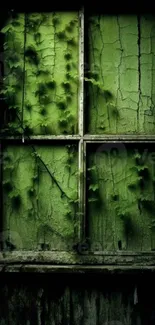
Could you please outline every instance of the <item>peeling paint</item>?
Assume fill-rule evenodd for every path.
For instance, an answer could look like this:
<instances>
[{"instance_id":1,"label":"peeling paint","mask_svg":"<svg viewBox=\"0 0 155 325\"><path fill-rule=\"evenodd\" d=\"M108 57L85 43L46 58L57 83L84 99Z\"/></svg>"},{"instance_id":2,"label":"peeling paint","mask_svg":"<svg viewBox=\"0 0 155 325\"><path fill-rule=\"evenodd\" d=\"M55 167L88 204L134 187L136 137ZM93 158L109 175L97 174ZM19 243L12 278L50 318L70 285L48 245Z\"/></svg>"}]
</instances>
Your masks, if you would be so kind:
<instances>
[{"instance_id":1,"label":"peeling paint","mask_svg":"<svg viewBox=\"0 0 155 325\"><path fill-rule=\"evenodd\" d=\"M87 112L88 116L88 122L87 129L89 133L98 134L153 134L155 130L154 125L154 57L155 51L154 44L155 32L154 17L150 15L131 16L127 15L110 16L106 15L95 16L90 18L89 27L89 51L90 77L96 75L97 80L100 82L105 91L100 91L98 88L91 85L87 95L89 96Z\"/></svg>"},{"instance_id":2,"label":"peeling paint","mask_svg":"<svg viewBox=\"0 0 155 325\"><path fill-rule=\"evenodd\" d=\"M87 175L88 207L87 214L88 212L87 221L88 231L87 235L91 244L93 250L93 243L97 243L101 250L130 250L141 251L154 250L155 241L154 224L154 209L155 205L154 190L154 170L153 147L138 144L137 148L135 145L127 145L122 144L89 144L87 154L88 163L87 168L88 173Z\"/></svg>"},{"instance_id":3,"label":"peeling paint","mask_svg":"<svg viewBox=\"0 0 155 325\"><path fill-rule=\"evenodd\" d=\"M77 121L78 111L78 75L79 55L78 51L79 27L79 22L78 13L70 12L66 13L60 12L54 13L42 13L20 14L15 18L10 18L3 27L2 32L5 36L4 50L5 60L5 69L4 73L5 79L4 97L6 97L8 107L15 110L17 116L6 125L5 133L9 133L13 127L15 135L17 132L23 133L23 128L29 130L31 134L74 134L78 133L78 125ZM10 102L10 96L14 98L14 103Z\"/></svg>"},{"instance_id":4,"label":"peeling paint","mask_svg":"<svg viewBox=\"0 0 155 325\"><path fill-rule=\"evenodd\" d=\"M74 202L78 197L78 184L76 175L78 166L77 153L77 146L73 145L73 152L70 157L69 151L72 147L65 144L65 146L61 145L45 146L39 145L34 148L46 165L44 166L41 160L34 153L31 146L26 147L21 145L6 146L7 158L3 165L4 177L3 187L4 199L3 231L7 231L8 237L4 239L15 246L14 249L41 250L47 250L51 249L58 250L70 250L76 237L75 228L76 215L77 211ZM14 199L20 198L19 206ZM18 235L10 238L15 231ZM49 173L45 167L48 167Z\"/></svg>"}]
</instances>

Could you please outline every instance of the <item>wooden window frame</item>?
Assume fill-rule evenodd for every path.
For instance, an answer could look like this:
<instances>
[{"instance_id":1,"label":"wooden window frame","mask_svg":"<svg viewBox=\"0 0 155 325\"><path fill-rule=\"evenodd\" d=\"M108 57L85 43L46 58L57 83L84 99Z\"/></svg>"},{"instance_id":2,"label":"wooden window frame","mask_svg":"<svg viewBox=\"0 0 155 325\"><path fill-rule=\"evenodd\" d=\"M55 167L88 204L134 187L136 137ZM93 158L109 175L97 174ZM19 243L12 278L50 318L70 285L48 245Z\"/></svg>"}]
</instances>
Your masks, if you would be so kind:
<instances>
[{"instance_id":1,"label":"wooden window frame","mask_svg":"<svg viewBox=\"0 0 155 325\"><path fill-rule=\"evenodd\" d=\"M105 252L106 251L98 252L99 251L90 252L85 242L86 216L86 149L87 143L155 143L155 135L97 135L85 134L84 127L85 122L84 119L84 9L82 8L79 12L79 79L78 118L79 134L75 135L43 135L29 136L28 142L38 141L36 142L49 140L56 142L57 140L78 142L78 168L80 172L78 191L80 216L78 235L79 242L76 251L70 252L64 251L14 251L10 252L2 251L0 253L0 271L15 272L23 271L24 272L60 272L64 271L71 272L114 272L139 272L139 270L151 271L155 271L155 252L131 252L127 251ZM3 143L8 142L10 143L15 140L19 140L22 144L27 142L26 136L22 135L20 136L0 136L0 142L1 148L3 147ZM1 173L2 171L2 162L1 164ZM4 204L1 201L1 206Z\"/></svg>"}]
</instances>

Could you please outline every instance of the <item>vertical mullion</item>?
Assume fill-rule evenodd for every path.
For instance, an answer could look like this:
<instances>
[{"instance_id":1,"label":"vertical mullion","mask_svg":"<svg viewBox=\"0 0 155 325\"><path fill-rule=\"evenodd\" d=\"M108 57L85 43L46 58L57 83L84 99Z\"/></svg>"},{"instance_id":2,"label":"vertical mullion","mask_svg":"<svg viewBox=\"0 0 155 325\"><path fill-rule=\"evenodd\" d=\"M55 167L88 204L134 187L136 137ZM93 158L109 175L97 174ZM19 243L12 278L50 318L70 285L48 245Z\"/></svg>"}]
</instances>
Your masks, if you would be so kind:
<instances>
[{"instance_id":1,"label":"vertical mullion","mask_svg":"<svg viewBox=\"0 0 155 325\"><path fill-rule=\"evenodd\" d=\"M79 13L79 21L80 25L79 34L79 116L78 114L79 120L79 126L78 124L79 130L79 134L81 138L79 142L78 150L79 158L78 164L79 172L79 184L78 188L79 204L79 221L78 238L80 241L83 240L84 233L83 230L83 226L84 206L84 149L83 151L84 145L83 139L84 133L84 9L82 9Z\"/></svg>"},{"instance_id":2,"label":"vertical mullion","mask_svg":"<svg viewBox=\"0 0 155 325\"><path fill-rule=\"evenodd\" d=\"M25 96L25 83L26 71L25 67L26 68L25 54L26 42L26 32L27 16L25 12L24 17L24 46L23 63L23 76L22 93L22 114L21 118L22 134L22 143L24 143L24 112Z\"/></svg>"},{"instance_id":3,"label":"vertical mullion","mask_svg":"<svg viewBox=\"0 0 155 325\"><path fill-rule=\"evenodd\" d=\"M79 228L78 237L80 241L85 241L86 231L86 141L82 141L84 140L82 138L79 142L79 220L80 220L79 224Z\"/></svg>"},{"instance_id":4,"label":"vertical mullion","mask_svg":"<svg viewBox=\"0 0 155 325\"><path fill-rule=\"evenodd\" d=\"M3 156L4 152L3 154L2 140L0 143L0 218L1 216L0 223L0 251L3 250L3 189L2 185L3 179Z\"/></svg>"},{"instance_id":5,"label":"vertical mullion","mask_svg":"<svg viewBox=\"0 0 155 325\"><path fill-rule=\"evenodd\" d=\"M84 186L83 179L83 146L83 140L82 138L79 142L78 151L79 159L78 163L79 173L78 172L79 176L78 192L79 202L79 219L78 240L80 240L81 241L83 237L83 184Z\"/></svg>"},{"instance_id":6,"label":"vertical mullion","mask_svg":"<svg viewBox=\"0 0 155 325\"><path fill-rule=\"evenodd\" d=\"M82 138L84 134L84 10L82 9L79 14L80 29L79 30L79 134Z\"/></svg>"},{"instance_id":7,"label":"vertical mullion","mask_svg":"<svg viewBox=\"0 0 155 325\"><path fill-rule=\"evenodd\" d=\"M82 224L83 230L83 235L84 239L86 239L87 229L86 230L87 225L86 220L86 201L87 197L86 196L86 165L87 167L86 162L87 157L86 154L86 148L87 144L85 140L83 144L83 220Z\"/></svg>"}]
</instances>

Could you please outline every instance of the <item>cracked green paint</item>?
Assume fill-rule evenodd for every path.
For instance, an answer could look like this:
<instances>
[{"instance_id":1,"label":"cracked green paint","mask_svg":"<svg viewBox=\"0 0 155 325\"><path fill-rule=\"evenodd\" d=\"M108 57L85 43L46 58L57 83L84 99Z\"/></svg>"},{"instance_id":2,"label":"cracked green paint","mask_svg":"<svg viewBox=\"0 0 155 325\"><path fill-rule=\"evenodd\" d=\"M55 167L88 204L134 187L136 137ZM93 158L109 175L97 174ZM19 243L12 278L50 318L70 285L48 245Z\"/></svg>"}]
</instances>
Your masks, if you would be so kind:
<instances>
[{"instance_id":1,"label":"cracked green paint","mask_svg":"<svg viewBox=\"0 0 155 325\"><path fill-rule=\"evenodd\" d=\"M89 94L88 129L89 133L108 133L112 134L127 133L154 133L154 20L149 16L133 17L127 16L110 17L106 16L94 18L91 22L90 43L90 63L92 72L97 72L99 77L99 83L103 91L93 85ZM37 33L26 32L26 48L37 48L37 57L31 58L27 56L25 60L25 80L16 89L15 104L20 115L22 117L21 107L24 99L23 127L29 126L34 134L67 134L77 133L77 89L76 77L78 62L78 34L77 15L68 14L55 26L56 17L62 18L61 14L51 14L41 23ZM102 154L98 156L95 183L90 183L88 193L93 193L88 199L88 232L93 245L99 242L100 250L118 250L120 241L123 250L149 250L154 249L154 219L152 209L154 209L154 172L152 164L148 162L151 176L143 193L138 193L132 190L138 177L133 169L133 153L131 149L126 157L121 156L119 159L110 155L108 158ZM37 178L35 160L24 147L7 147L13 159L12 166L17 166L12 175L4 169L4 179L10 178L14 186L14 194L21 197L21 203L18 209L12 208L12 194L4 192L4 231L15 232L22 238L21 243L13 242L17 249L68 249L66 242L73 242L76 213L70 207L67 201L42 165L39 187L35 182ZM67 162L67 149L63 148L52 148L47 146L46 149L37 147L37 151L52 171L68 196L72 195L77 187L77 167ZM24 69L24 21L25 17L21 15L19 19L20 25L13 26L13 32L16 39L9 38L5 45L7 54L7 47L10 43L12 48L20 59L11 63L19 78L18 68ZM8 73L13 68L9 65L5 81L12 88L17 82L16 75ZM37 18L41 21L45 17L35 14L28 17L35 22ZM94 155L90 154L89 168L95 167ZM74 18L76 22L72 31L68 27L70 23ZM142 201L147 201L148 206L144 209ZM64 37L64 25L66 29L67 41ZM69 83L68 78L71 78L71 94ZM71 189L67 179L72 180ZM50 86L45 91L45 84ZM66 164L65 166L63 156L66 157ZM4 187L9 188L9 185L4 183ZM18 118L16 122L18 129L19 125ZM73 31L75 37L72 43ZM39 57L39 63L34 63ZM75 61L70 62L71 56ZM70 220L71 215L74 220Z\"/></svg>"},{"instance_id":2,"label":"cracked green paint","mask_svg":"<svg viewBox=\"0 0 155 325\"><path fill-rule=\"evenodd\" d=\"M6 147L5 155L6 159L3 168L3 197L4 203L3 226L3 230L9 237L5 239L13 244L15 249L38 250L71 250L74 241L76 237L75 229L77 208L75 205L71 204L71 200L77 201L77 157L76 146L74 147L75 151L72 160L72 164L68 168L68 149L66 146L58 145L35 146L37 153L45 163L51 173L55 178L60 187L55 183L39 159L34 154L31 147L11 145ZM11 188L8 186L7 181L11 182Z\"/></svg>"},{"instance_id":3,"label":"cracked green paint","mask_svg":"<svg viewBox=\"0 0 155 325\"><path fill-rule=\"evenodd\" d=\"M5 79L4 97L14 96L14 102L8 105L9 109L15 110L19 118L14 117L10 124L6 126L8 132L12 127L14 133L19 132L23 133L23 128L29 127L30 133L37 134L74 134L78 132L77 124L78 92L78 39L79 35L78 24L78 13L70 12L59 12L55 13L46 13L21 14L16 18L10 19L1 31L5 34L4 52L5 60Z\"/></svg>"},{"instance_id":4,"label":"cracked green paint","mask_svg":"<svg viewBox=\"0 0 155 325\"><path fill-rule=\"evenodd\" d=\"M91 84L87 94L89 98L87 105L88 122L87 129L90 134L154 134L155 130L155 92L154 88L155 82L155 27L154 16L149 15L133 16L126 15L112 16L100 16L91 17L89 23L89 56L90 76L97 80L104 91Z\"/></svg>"},{"instance_id":5,"label":"cracked green paint","mask_svg":"<svg viewBox=\"0 0 155 325\"><path fill-rule=\"evenodd\" d=\"M100 251L115 251L121 249L131 251L147 251L154 250L155 246L155 219L154 215L155 203L155 196L154 177L155 173L154 164L154 154L150 149L131 147L122 148L121 146L115 147L110 152L109 145L104 144L99 147L95 144L93 148L89 149L88 156L88 173L87 180L89 185L88 190L88 236L90 240L92 250L96 249ZM140 164L138 166L136 160L139 160Z\"/></svg>"}]
</instances>

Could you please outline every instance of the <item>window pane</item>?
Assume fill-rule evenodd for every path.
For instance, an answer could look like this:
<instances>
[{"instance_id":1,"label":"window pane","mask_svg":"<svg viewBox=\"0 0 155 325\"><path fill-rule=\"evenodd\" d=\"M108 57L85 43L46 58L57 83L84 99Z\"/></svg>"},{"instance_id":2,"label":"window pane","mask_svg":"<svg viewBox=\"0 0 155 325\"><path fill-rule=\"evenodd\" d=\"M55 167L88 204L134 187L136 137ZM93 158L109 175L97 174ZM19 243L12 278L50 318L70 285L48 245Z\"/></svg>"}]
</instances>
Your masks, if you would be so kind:
<instances>
[{"instance_id":1,"label":"window pane","mask_svg":"<svg viewBox=\"0 0 155 325\"><path fill-rule=\"evenodd\" d=\"M78 27L78 12L54 12L52 13L43 13L19 14L9 18L3 26L2 32L4 41L4 85L3 96L6 100L8 111L8 118L9 125L5 122L5 128L9 127L10 132L23 132L21 125L26 129L25 132L32 134L74 134L78 132L77 126L78 102L78 36L79 32Z\"/></svg>"},{"instance_id":2,"label":"window pane","mask_svg":"<svg viewBox=\"0 0 155 325\"><path fill-rule=\"evenodd\" d=\"M88 53L89 70L86 75L87 79L86 83L87 91L86 102L88 114L87 125L87 132L94 134L99 134L103 133L112 134L127 134L132 133L145 134L151 134L155 133L154 121L155 115L154 111L155 99L155 24L155 17L150 15L141 16L131 15L133 16L125 15L114 16L106 15L101 15L90 17L88 25L88 35L85 36L89 40Z\"/></svg>"},{"instance_id":3,"label":"window pane","mask_svg":"<svg viewBox=\"0 0 155 325\"><path fill-rule=\"evenodd\" d=\"M87 221L88 237L90 238L92 249L108 250L133 250L140 251L151 250L155 249L155 220L154 216L155 206L155 154L152 147L148 145L134 144L129 145L119 143L113 144L108 143L106 144L94 144L88 145L87 172L87 190L88 194L87 201Z\"/></svg>"},{"instance_id":4,"label":"window pane","mask_svg":"<svg viewBox=\"0 0 155 325\"><path fill-rule=\"evenodd\" d=\"M36 146L8 145L5 149L3 172L3 200L4 204L3 223L3 229L6 240L5 248L7 249L7 241L10 241L15 247L15 249L25 249L29 250L38 249L46 249L67 250L71 249L73 241L77 239L75 234L77 207L78 203L77 194L77 145L69 143L65 145L59 144L43 146L42 145Z\"/></svg>"}]
</instances>

